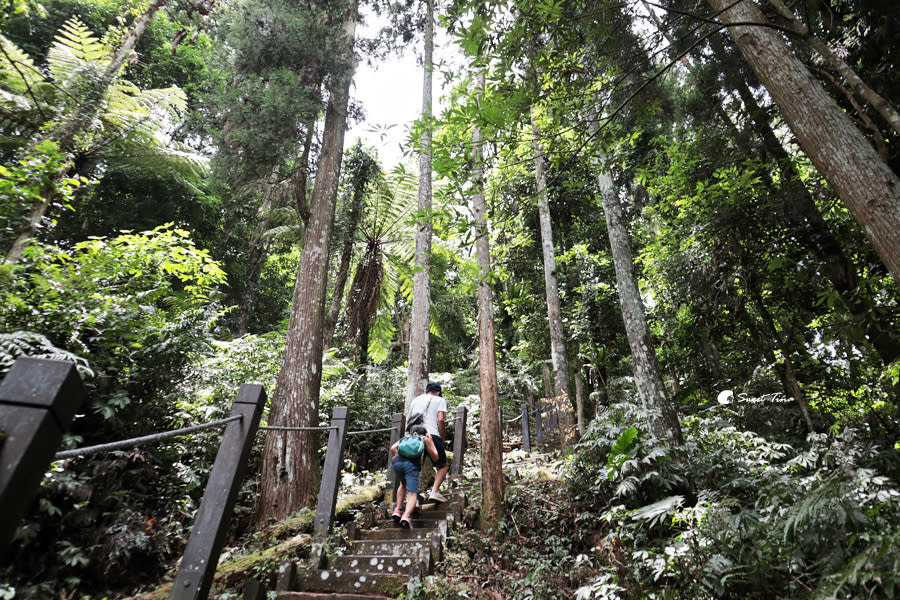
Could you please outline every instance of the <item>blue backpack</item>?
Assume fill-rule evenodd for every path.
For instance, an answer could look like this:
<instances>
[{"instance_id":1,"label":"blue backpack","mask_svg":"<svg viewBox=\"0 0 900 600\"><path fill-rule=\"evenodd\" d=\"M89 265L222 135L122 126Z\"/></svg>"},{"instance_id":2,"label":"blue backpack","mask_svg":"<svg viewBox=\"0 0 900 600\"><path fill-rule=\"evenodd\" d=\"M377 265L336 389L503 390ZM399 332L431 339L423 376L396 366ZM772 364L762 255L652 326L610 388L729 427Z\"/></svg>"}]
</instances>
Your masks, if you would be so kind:
<instances>
[{"instance_id":1,"label":"blue backpack","mask_svg":"<svg viewBox=\"0 0 900 600\"><path fill-rule=\"evenodd\" d=\"M404 437L399 441L398 452L402 457L409 459L417 459L421 457L424 451L425 446L424 441L424 437L416 434Z\"/></svg>"}]
</instances>

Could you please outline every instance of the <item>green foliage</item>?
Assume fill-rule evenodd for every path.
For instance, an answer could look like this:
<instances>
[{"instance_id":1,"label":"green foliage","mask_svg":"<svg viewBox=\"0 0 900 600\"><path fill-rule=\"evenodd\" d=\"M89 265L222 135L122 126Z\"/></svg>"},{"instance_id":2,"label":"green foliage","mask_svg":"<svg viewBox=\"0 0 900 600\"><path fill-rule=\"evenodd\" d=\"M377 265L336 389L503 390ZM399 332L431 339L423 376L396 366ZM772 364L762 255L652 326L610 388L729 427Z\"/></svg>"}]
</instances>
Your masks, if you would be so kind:
<instances>
[{"instance_id":1,"label":"green foliage","mask_svg":"<svg viewBox=\"0 0 900 600\"><path fill-rule=\"evenodd\" d=\"M900 529L900 491L896 487L897 459L851 428L837 435L812 435L803 448L777 442L735 427L731 420L738 415L728 408L687 420L684 446L670 449L653 440L644 430L642 410L630 405L616 405L594 422L566 468L566 480L583 528L603 524L603 539L591 549L597 556L616 557L591 584L579 589L579 598L600 598L616 588L659 598L816 598L897 597L898 579L893 570L900 556L890 544ZM611 479L600 466L626 445L634 451ZM766 411L766 403L747 402L747 411ZM640 435L636 439L625 425L634 422Z\"/></svg>"},{"instance_id":2,"label":"green foliage","mask_svg":"<svg viewBox=\"0 0 900 600\"><path fill-rule=\"evenodd\" d=\"M214 303L217 287L224 283L224 274L205 251L195 248L186 232L167 225L152 231L88 240L66 249L33 244L1 289L0 316L4 363L14 354L45 355L58 352L89 368L94 376L87 380L89 402L63 445L69 447L113 441L196 423L211 415L222 416L228 407L192 408L172 386L186 374L190 355L210 347L210 327L217 314ZM119 451L93 458L56 463L42 485L37 512L30 514L17 535L17 551L9 569L32 595L45 593L27 586L37 580L63 582L52 593L79 588L92 589L102 580L108 589L129 584L140 570L134 564L162 565L179 546L185 521L192 516L216 448L214 431L131 452Z\"/></svg>"},{"instance_id":3,"label":"green foliage","mask_svg":"<svg viewBox=\"0 0 900 600\"><path fill-rule=\"evenodd\" d=\"M83 378L93 377L95 373L89 368L87 360L55 346L43 335L25 331L18 331L10 333L0 333L0 375L5 376L16 360L22 356L65 361L74 363Z\"/></svg>"},{"instance_id":4,"label":"green foliage","mask_svg":"<svg viewBox=\"0 0 900 600\"><path fill-rule=\"evenodd\" d=\"M606 464L607 475L610 481L613 481L621 467L628 458L633 456L630 452L634 443L638 436L638 430L634 426L624 430L610 450Z\"/></svg>"},{"instance_id":5,"label":"green foliage","mask_svg":"<svg viewBox=\"0 0 900 600\"><path fill-rule=\"evenodd\" d=\"M6 145L14 147L22 146L39 131L53 129L74 115L87 110L82 104L90 100L93 88L102 85L99 108L95 106L97 117L80 132L74 148L66 148L80 160L93 165L111 160L129 168L162 171L177 181L188 184L206 172L206 162L204 158L172 140L167 131L186 109L186 97L179 87L143 90L120 76L107 83L101 77L113 49L95 36L75 17L62 26L48 52L46 73L4 36L0 41L5 51L0 64L0 87L6 90L0 130Z\"/></svg>"},{"instance_id":6,"label":"green foliage","mask_svg":"<svg viewBox=\"0 0 900 600\"><path fill-rule=\"evenodd\" d=\"M34 204L41 201L48 189L55 189L56 193L55 201L63 207L70 208L77 188L89 182L85 178L60 176L68 168L68 162L64 153L59 152L56 144L46 140L27 150L23 156L4 165L0 165L0 248L9 248L15 239L28 224L28 214Z\"/></svg>"}]
</instances>

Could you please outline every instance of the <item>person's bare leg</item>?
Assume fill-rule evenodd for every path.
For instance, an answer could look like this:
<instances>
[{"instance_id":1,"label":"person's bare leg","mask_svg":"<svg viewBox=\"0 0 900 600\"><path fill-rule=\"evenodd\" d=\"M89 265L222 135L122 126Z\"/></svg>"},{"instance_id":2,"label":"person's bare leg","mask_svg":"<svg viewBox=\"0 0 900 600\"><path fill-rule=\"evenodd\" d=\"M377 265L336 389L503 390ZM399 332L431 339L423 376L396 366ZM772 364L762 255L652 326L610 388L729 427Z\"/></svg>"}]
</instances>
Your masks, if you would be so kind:
<instances>
[{"instance_id":1,"label":"person's bare leg","mask_svg":"<svg viewBox=\"0 0 900 600\"><path fill-rule=\"evenodd\" d=\"M396 508L399 510L403 510L403 499L406 495L406 490L405 483L401 482L397 488L396 497Z\"/></svg>"},{"instance_id":2,"label":"person's bare leg","mask_svg":"<svg viewBox=\"0 0 900 600\"><path fill-rule=\"evenodd\" d=\"M449 465L446 465L435 471L434 482L432 488L432 493L438 493L440 485L442 484L446 477L448 473L449 469Z\"/></svg>"},{"instance_id":3,"label":"person's bare leg","mask_svg":"<svg viewBox=\"0 0 900 600\"><path fill-rule=\"evenodd\" d=\"M405 514L411 516L416 508L417 497L417 493L408 493L406 503Z\"/></svg>"}]
</instances>

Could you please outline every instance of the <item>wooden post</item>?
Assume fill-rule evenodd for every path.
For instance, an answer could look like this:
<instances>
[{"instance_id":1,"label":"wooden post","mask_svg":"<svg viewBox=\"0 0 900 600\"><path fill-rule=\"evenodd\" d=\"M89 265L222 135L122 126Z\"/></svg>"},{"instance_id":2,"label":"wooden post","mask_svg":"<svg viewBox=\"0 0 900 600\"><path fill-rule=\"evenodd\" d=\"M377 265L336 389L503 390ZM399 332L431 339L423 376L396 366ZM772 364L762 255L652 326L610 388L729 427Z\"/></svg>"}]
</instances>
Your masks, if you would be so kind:
<instances>
[{"instance_id":1,"label":"wooden post","mask_svg":"<svg viewBox=\"0 0 900 600\"><path fill-rule=\"evenodd\" d=\"M73 363L53 360L19 357L0 384L0 516L0 557L6 555L10 541L39 488L40 483L61 441L63 433L67 431L86 395L84 386Z\"/></svg>"},{"instance_id":2,"label":"wooden post","mask_svg":"<svg viewBox=\"0 0 900 600\"><path fill-rule=\"evenodd\" d=\"M322 539L330 532L335 509L346 437L346 429L348 418L348 407L334 407L329 433L328 442L319 493L313 532L315 538Z\"/></svg>"},{"instance_id":3,"label":"wooden post","mask_svg":"<svg viewBox=\"0 0 900 600\"><path fill-rule=\"evenodd\" d=\"M544 447L544 431L543 412L545 405L542 399L538 399L536 403L537 405L537 409L535 415L537 445L540 447Z\"/></svg>"},{"instance_id":4,"label":"wooden post","mask_svg":"<svg viewBox=\"0 0 900 600\"><path fill-rule=\"evenodd\" d=\"M557 410L559 398L555 397L550 400L549 406L549 411L548 417L549 419L548 430L558 430L558 414Z\"/></svg>"},{"instance_id":5,"label":"wooden post","mask_svg":"<svg viewBox=\"0 0 900 600\"><path fill-rule=\"evenodd\" d=\"M292 560L285 560L280 563L277 575L275 591L293 591L294 582L296 578L297 570L297 563Z\"/></svg>"},{"instance_id":6,"label":"wooden post","mask_svg":"<svg viewBox=\"0 0 900 600\"><path fill-rule=\"evenodd\" d=\"M451 475L460 475L462 468L464 455L466 447L466 422L467 410L465 406L458 406L457 411L454 433L453 456L450 472Z\"/></svg>"},{"instance_id":7,"label":"wooden post","mask_svg":"<svg viewBox=\"0 0 900 600\"><path fill-rule=\"evenodd\" d=\"M405 423L405 416L403 412L395 412L392 417L392 425L389 448L393 446L396 442L400 440L404 431ZM396 503L396 493L399 482L393 469L392 462L392 456L390 450L388 450L387 473L388 480L390 484L389 489L391 490L390 501Z\"/></svg>"},{"instance_id":8,"label":"wooden post","mask_svg":"<svg viewBox=\"0 0 900 600\"><path fill-rule=\"evenodd\" d=\"M231 412L231 416L242 415L241 419L227 423L210 476L170 595L170 600L204 599L208 596L220 553L225 541L233 509L246 469L253 442L265 404L266 396L264 388L257 384L242 384Z\"/></svg>"},{"instance_id":9,"label":"wooden post","mask_svg":"<svg viewBox=\"0 0 900 600\"><path fill-rule=\"evenodd\" d=\"M531 450L529 423L528 407L527 403L521 403L521 410L522 432L523 448L526 452Z\"/></svg>"},{"instance_id":10,"label":"wooden post","mask_svg":"<svg viewBox=\"0 0 900 600\"><path fill-rule=\"evenodd\" d=\"M258 580L250 579L245 585L243 595L243 600L266 600L267 596L266 588L264 584Z\"/></svg>"}]
</instances>

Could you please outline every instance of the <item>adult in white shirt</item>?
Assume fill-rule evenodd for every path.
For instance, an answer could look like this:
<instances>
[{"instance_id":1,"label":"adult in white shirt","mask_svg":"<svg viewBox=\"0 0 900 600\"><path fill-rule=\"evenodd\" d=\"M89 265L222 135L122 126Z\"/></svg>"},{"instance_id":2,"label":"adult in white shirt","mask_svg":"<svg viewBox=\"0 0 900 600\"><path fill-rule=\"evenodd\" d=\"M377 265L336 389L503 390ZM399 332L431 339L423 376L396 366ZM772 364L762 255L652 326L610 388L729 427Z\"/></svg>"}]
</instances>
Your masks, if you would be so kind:
<instances>
[{"instance_id":1,"label":"adult in white shirt","mask_svg":"<svg viewBox=\"0 0 900 600\"><path fill-rule=\"evenodd\" d=\"M407 422L412 415L419 413L424 414L424 425L433 442L438 454L437 462L429 456L435 468L435 475L432 489L428 495L429 499L436 502L446 502L447 500L439 491L440 486L446 477L449 470L443 439L446 439L446 423L445 418L447 410L446 401L442 396L442 389L439 383L430 382L426 385L425 393L415 398L410 402L407 413Z\"/></svg>"}]
</instances>

